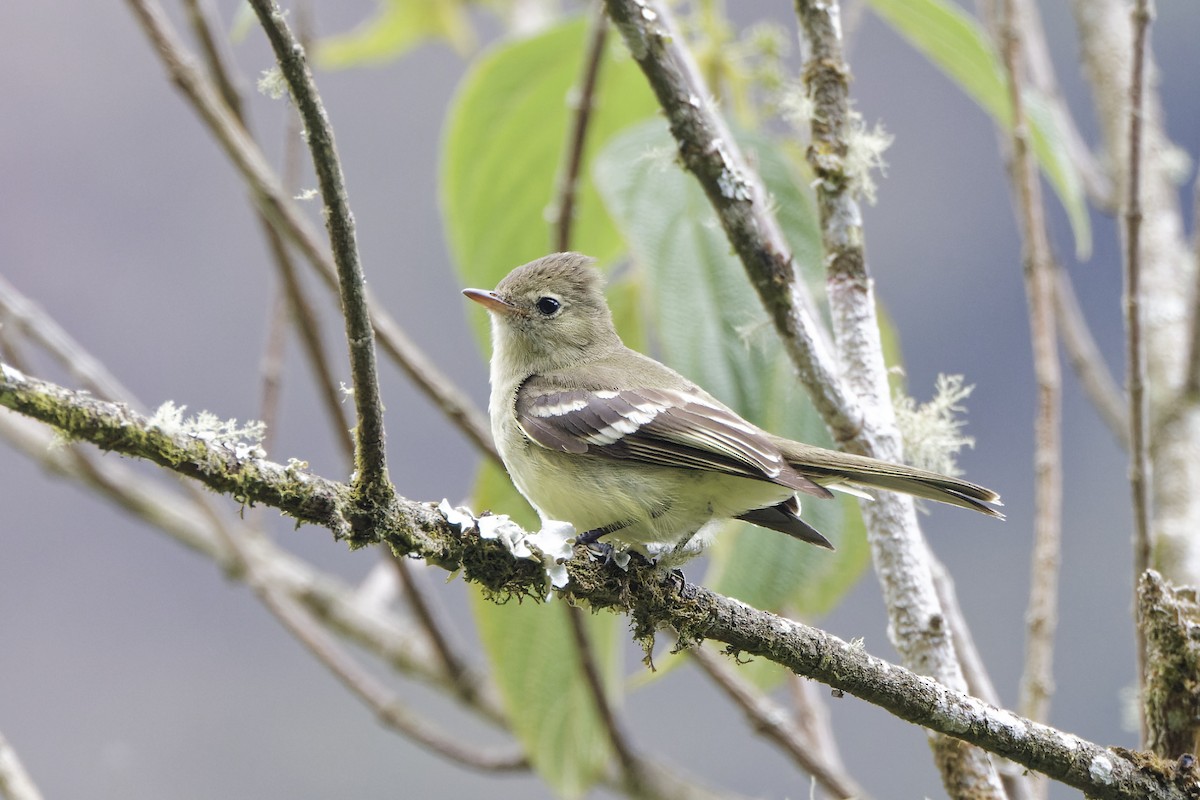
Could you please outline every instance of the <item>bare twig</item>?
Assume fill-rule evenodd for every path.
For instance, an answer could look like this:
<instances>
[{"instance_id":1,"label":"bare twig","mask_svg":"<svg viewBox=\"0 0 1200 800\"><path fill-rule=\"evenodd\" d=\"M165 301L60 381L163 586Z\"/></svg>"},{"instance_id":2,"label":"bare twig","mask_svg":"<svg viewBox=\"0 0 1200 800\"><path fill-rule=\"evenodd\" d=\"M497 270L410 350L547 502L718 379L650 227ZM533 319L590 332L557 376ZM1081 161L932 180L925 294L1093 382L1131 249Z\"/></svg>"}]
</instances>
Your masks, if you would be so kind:
<instances>
[{"instance_id":1,"label":"bare twig","mask_svg":"<svg viewBox=\"0 0 1200 800\"><path fill-rule=\"evenodd\" d=\"M258 207L265 215L314 267L327 284L336 291L338 284L337 270L320 237L286 191L259 148L242 130L212 84L196 67L155 0L126 0L163 63L170 77L199 115L245 180ZM494 460L498 459L484 415L476 409L468 398L412 341L391 316L372 300L368 290L366 296L380 345L450 420L461 429L478 448Z\"/></svg>"},{"instance_id":2,"label":"bare twig","mask_svg":"<svg viewBox=\"0 0 1200 800\"><path fill-rule=\"evenodd\" d=\"M281 288L272 293L266 338L260 363L260 418L266 426L262 445L267 452L274 452L275 432L282 392L283 369L286 347L286 333L290 311L286 296Z\"/></svg>"},{"instance_id":3,"label":"bare twig","mask_svg":"<svg viewBox=\"0 0 1200 800\"><path fill-rule=\"evenodd\" d=\"M9 800L42 800L42 794L24 767L16 752L1 733L0 735L0 795Z\"/></svg>"},{"instance_id":4,"label":"bare twig","mask_svg":"<svg viewBox=\"0 0 1200 800\"><path fill-rule=\"evenodd\" d=\"M934 581L947 626L952 634L955 650L965 678L968 690L971 694L996 707L1003 705L989 674L962 611L953 579L943 563L936 556L930 555ZM1032 785L1037 779L1011 762L1003 761L995 765L1005 788L1008 800L1031 800L1036 792Z\"/></svg>"},{"instance_id":5,"label":"bare twig","mask_svg":"<svg viewBox=\"0 0 1200 800\"><path fill-rule=\"evenodd\" d=\"M383 723L435 753L466 767L489 771L512 771L528 769L528 761L520 750L495 751L465 747L456 736L441 731L429 721L410 711L397 696L365 670L296 604L288 598L270 587L258 584L251 567L251 582L263 602L289 631L354 694L364 702Z\"/></svg>"},{"instance_id":6,"label":"bare twig","mask_svg":"<svg viewBox=\"0 0 1200 800\"><path fill-rule=\"evenodd\" d=\"M1190 311L1190 329L1187 368L1183 391L1183 398L1177 403L1181 406L1183 402L1196 402L1200 397L1200 174L1197 175L1193 183L1193 221L1192 256L1195 263L1195 277L1192 292L1192 305Z\"/></svg>"},{"instance_id":7,"label":"bare twig","mask_svg":"<svg viewBox=\"0 0 1200 800\"><path fill-rule=\"evenodd\" d=\"M635 797L646 794L646 771L641 759L636 755L628 734L618 719L609 699L587 631L585 610L573 605L565 605L563 609L580 659L580 666L594 706L617 760L624 784L631 795Z\"/></svg>"},{"instance_id":8,"label":"bare twig","mask_svg":"<svg viewBox=\"0 0 1200 800\"><path fill-rule=\"evenodd\" d=\"M445 623L437 618L429 598L418 584L408 561L394 554L389 554L388 558L411 610L432 644L435 653L454 693L470 704L481 689L477 677L467 665L466 661L451 644L445 632Z\"/></svg>"},{"instance_id":9,"label":"bare twig","mask_svg":"<svg viewBox=\"0 0 1200 800\"><path fill-rule=\"evenodd\" d=\"M1115 214L1120 201L1111 177L1100 165L1080 132L1059 88L1037 3L1033 0L1014 0L1019 34L1023 43L1030 83L1049 104L1050 111L1056 118L1056 130L1062 134L1062 142L1091 202L1099 208Z\"/></svg>"},{"instance_id":10,"label":"bare twig","mask_svg":"<svg viewBox=\"0 0 1200 800\"><path fill-rule=\"evenodd\" d=\"M696 646L687 651L701 668L745 714L753 730L775 743L802 769L814 777L817 783L838 798L856 798L866 800L869 796L839 764L829 762L823 758L823 752L790 717L786 710L758 691L717 656L704 646Z\"/></svg>"},{"instance_id":11,"label":"bare twig","mask_svg":"<svg viewBox=\"0 0 1200 800\"><path fill-rule=\"evenodd\" d=\"M249 0L272 46L299 112L305 123L306 136L325 206L324 213L338 275L339 291L346 328L357 421L354 431L356 444L355 485L367 504L388 503L394 492L387 475L385 447L385 430L375 351L375 336L365 294L365 278L359 256L353 217L332 129L308 65L303 47L290 30L282 12L273 0Z\"/></svg>"},{"instance_id":12,"label":"bare twig","mask_svg":"<svg viewBox=\"0 0 1200 800\"><path fill-rule=\"evenodd\" d=\"M529 769L528 759L518 750L495 751L465 746L458 738L442 731L434 724L409 710L398 696L366 670L345 650L300 605L265 579L255 554L236 536L224 536L225 543L251 588L282 625L353 694L359 698L385 725L433 752L459 764L477 770L503 772Z\"/></svg>"},{"instance_id":13,"label":"bare twig","mask_svg":"<svg viewBox=\"0 0 1200 800\"><path fill-rule=\"evenodd\" d=\"M154 483L113 459L76 458L73 450L49 447L53 435L43 426L18 416L0 413L0 436L51 472L91 488L132 515L157 528L181 544L213 560L226 573L236 577L235 563L223 538L219 539L206 521L207 516L193 501ZM279 590L296 599L325 625L378 657L397 672L436 688L450 690L425 639L390 615L381 614L357 601L353 587L315 571L311 566L274 545L265 537L257 537L251 542L260 564L268 565L263 576ZM492 724L502 723L503 716L494 693L479 691L471 708ZM483 687L481 677L475 674L470 678Z\"/></svg>"},{"instance_id":14,"label":"bare twig","mask_svg":"<svg viewBox=\"0 0 1200 800\"><path fill-rule=\"evenodd\" d=\"M1144 96L1146 40L1153 12L1150 0L1137 0L1133 15L1132 73L1129 94L1129 117L1127 198L1124 219L1125 257L1124 304L1126 327L1127 386L1129 395L1130 461L1130 479L1134 517L1134 585L1136 594L1143 573L1150 567L1153 542L1151 537L1149 503L1150 466L1148 457L1145 355L1141 314L1141 223L1142 119ZM1146 682L1145 633L1139 619L1136 623L1139 688L1144 694ZM1139 702L1142 742L1146 742L1147 732L1144 704Z\"/></svg>"},{"instance_id":15,"label":"bare twig","mask_svg":"<svg viewBox=\"0 0 1200 800\"><path fill-rule=\"evenodd\" d=\"M1200 484L1200 459L1195 458L1200 446L1200 404L1180 393L1188 371L1190 299L1182 288L1196 284L1198 264L1189 244L1179 188L1178 148L1168 137L1152 49L1147 44L1141 56L1144 71L1139 114L1142 141L1140 177L1139 290L1144 312L1140 321L1148 412L1152 433L1147 442L1153 475L1148 487L1154 563L1173 583L1197 585L1200 578L1200 496L1194 488ZM1091 86L1097 126L1105 151L1101 160L1119 169L1114 176L1122 203L1127 197L1130 120L1130 83L1134 68L1133 39L1130 0L1072 0L1069 4L1077 26L1082 73Z\"/></svg>"},{"instance_id":16,"label":"bare twig","mask_svg":"<svg viewBox=\"0 0 1200 800\"><path fill-rule=\"evenodd\" d=\"M1070 362L1094 407L1122 447L1128 452L1129 446L1128 414L1125 399L1097 346L1081 310L1069 275L1061 265L1055 265L1055 317L1061 339Z\"/></svg>"},{"instance_id":17,"label":"bare twig","mask_svg":"<svg viewBox=\"0 0 1200 800\"><path fill-rule=\"evenodd\" d=\"M596 85L607 39L608 25L602 0L595 0L595 6L583 62L583 72L579 86L573 96L574 113L571 117L562 167L560 171L555 203L553 209L555 237L554 249L561 252L570 249L570 244L579 177L594 99Z\"/></svg>"},{"instance_id":18,"label":"bare twig","mask_svg":"<svg viewBox=\"0 0 1200 800\"><path fill-rule=\"evenodd\" d=\"M631 612L639 635L646 638L659 628L676 630L685 643L711 639L730 645L731 651L760 656L884 708L896 716L984 748L1104 800L1185 800L1188 791L1175 782L1173 774L1115 748L1106 748L992 706L933 680L866 654L863 649L817 629L751 607L698 586L680 583L678 577L635 559L627 570L581 557L569 562L570 584L560 593L593 606ZM0 405L46 423L80 441L153 462L225 494L275 507L303 522L320 525L343 539L350 531L348 516L361 513L345 484L239 452L236 447L151 427L148 420L124 407L32 378L0 363ZM431 505L399 498L391 507L375 509L369 530L392 550L422 558L499 593L541 597L546 577L539 562L514 558L500 541L480 539L475 530L452 525Z\"/></svg>"},{"instance_id":19,"label":"bare twig","mask_svg":"<svg viewBox=\"0 0 1200 800\"><path fill-rule=\"evenodd\" d=\"M213 23L213 12L207 0L183 0L189 24L200 46L204 59L224 101L234 115L247 129L242 93L236 82L236 70L230 66L230 58L221 38L215 35L215 31L219 26Z\"/></svg>"},{"instance_id":20,"label":"bare twig","mask_svg":"<svg viewBox=\"0 0 1200 800\"><path fill-rule=\"evenodd\" d=\"M1054 307L1054 281L1053 262L1046 233L1044 209L1023 99L1023 52L1015 0L1006 0L1000 31L1003 60L1007 74L1012 117L1010 174L1023 244L1023 269L1028 305L1037 393L1034 433L1035 515L1030 597L1027 613L1026 652L1018 706L1022 714L1038 720L1047 718L1053 687L1054 634L1057 626L1058 578L1061 544L1061 371L1058 359Z\"/></svg>"},{"instance_id":21,"label":"bare twig","mask_svg":"<svg viewBox=\"0 0 1200 800\"><path fill-rule=\"evenodd\" d=\"M287 316L297 327L302 348L314 372L319 395L333 429L335 440L343 451L348 463L353 463L353 442L349 435L350 426L319 329L319 320L301 285L294 263L280 232L260 209L257 214L267 244L281 281L286 299ZM201 48L207 68L220 90L222 98L247 136L253 137L244 112L244 102L237 78L219 38L215 33L217 27L204 0L186 0L189 21ZM289 115L285 133L283 186L294 187L297 181L300 128L297 116Z\"/></svg>"}]
</instances>

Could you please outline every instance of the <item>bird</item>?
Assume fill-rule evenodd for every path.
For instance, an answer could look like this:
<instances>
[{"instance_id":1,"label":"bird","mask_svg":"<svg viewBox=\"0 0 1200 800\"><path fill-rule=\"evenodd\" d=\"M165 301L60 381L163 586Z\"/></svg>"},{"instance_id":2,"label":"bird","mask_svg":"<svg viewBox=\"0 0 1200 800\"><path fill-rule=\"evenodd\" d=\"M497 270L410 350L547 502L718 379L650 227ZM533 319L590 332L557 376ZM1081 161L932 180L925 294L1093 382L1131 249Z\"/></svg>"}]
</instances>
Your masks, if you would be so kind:
<instances>
[{"instance_id":1,"label":"bird","mask_svg":"<svg viewBox=\"0 0 1200 800\"><path fill-rule=\"evenodd\" d=\"M727 519L742 520L832 550L830 541L801 517L800 495L828 500L833 488L864 495L862 487L900 492L973 510L1003 520L998 493L960 478L790 440L759 428L673 369L624 345L617 332L605 298L603 277L590 258L577 252L553 253L513 269L493 290L465 288L463 294L489 311L492 343L489 409L491 431L503 463L515 486L545 521L564 521L575 527L578 542L607 544L620 551L631 550L664 567L675 566L701 553Z\"/></svg>"}]
</instances>

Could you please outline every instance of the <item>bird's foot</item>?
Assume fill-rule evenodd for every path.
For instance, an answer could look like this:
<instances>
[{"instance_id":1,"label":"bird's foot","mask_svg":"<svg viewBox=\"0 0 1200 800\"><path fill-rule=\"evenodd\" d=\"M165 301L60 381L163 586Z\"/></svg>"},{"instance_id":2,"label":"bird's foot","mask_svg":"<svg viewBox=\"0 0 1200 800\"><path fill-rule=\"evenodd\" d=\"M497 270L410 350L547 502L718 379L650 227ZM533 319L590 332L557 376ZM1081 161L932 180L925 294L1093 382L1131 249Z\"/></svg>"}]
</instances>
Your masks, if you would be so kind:
<instances>
[{"instance_id":1,"label":"bird's foot","mask_svg":"<svg viewBox=\"0 0 1200 800\"><path fill-rule=\"evenodd\" d=\"M599 543L599 539L610 531L603 528L597 528L585 532L579 535L576 539L577 543L590 547ZM611 545L606 546L611 550Z\"/></svg>"}]
</instances>

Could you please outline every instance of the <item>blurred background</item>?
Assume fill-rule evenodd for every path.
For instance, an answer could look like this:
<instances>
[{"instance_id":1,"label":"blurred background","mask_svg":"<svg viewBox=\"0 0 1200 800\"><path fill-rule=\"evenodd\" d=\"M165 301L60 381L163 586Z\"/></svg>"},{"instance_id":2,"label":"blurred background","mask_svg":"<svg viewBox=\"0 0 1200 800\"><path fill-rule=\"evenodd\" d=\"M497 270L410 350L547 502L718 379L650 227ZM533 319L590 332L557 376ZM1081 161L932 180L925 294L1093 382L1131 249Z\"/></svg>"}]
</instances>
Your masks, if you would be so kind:
<instances>
[{"instance_id":1,"label":"blurred background","mask_svg":"<svg viewBox=\"0 0 1200 800\"><path fill-rule=\"evenodd\" d=\"M23 455L0 442L0 727L48 798L548 797L537 778L479 775L446 764L383 728L275 623L243 584L227 581L211 563L79 488L45 474ZM0 274L59 321L151 408L168 399L225 418L258 417L260 363L274 275L241 181L175 91L123 3L3 3L0 17ZM968 98L868 12L846 14L853 99L869 125L880 121L894 137L876 206L865 209L869 265L901 339L910 392L927 400L938 373L962 373L975 387L966 431L977 444L960 459L966 476L1003 492L1008 524L938 508L923 523L928 540L956 578L960 599L1003 700L1015 704L1022 654L1031 539L1033 379L1017 234L993 124ZM466 326L468 310L451 269L438 208L436 177L442 120L467 61L443 44L427 44L395 63L316 76L338 136L368 281L377 297L481 408L487 403L486 365ZM1123 725L1122 692L1133 680L1129 498L1125 459L1068 372L1065 389L1063 590L1051 724L1098 742L1134 746L1137 737ZM676 679L657 683L626 711L634 737L719 787L763 797L808 797L809 785L781 755L747 731L739 712L688 666ZM478 457L469 444L385 361L383 375L393 481L409 499L462 501L473 483ZM943 796L921 731L847 696L829 704L850 769L877 798ZM1152 34L1170 136L1193 157L1200 151L1200 99L1193 84L1200 67L1200 3L1162 2ZM1117 376L1123 371L1119 234L1109 219L1093 216L1095 253L1071 275L1102 350ZM328 478L348 477L293 344L272 459L302 458ZM893 660L877 583L870 573L820 626ZM1059 2L1041 6L1063 90L1091 142L1096 140L1068 10ZM286 548L350 580L360 580L378 560L370 551L349 552L323 530L271 523ZM317 31L349 30L376 10L369 0L313 1ZM287 109L246 87L259 140L279 154ZM234 54L248 81L273 64L260 32L252 27ZM770 17L795 30L790 2L729 4L740 23ZM466 641L471 640L462 584L429 577ZM1074 243L1059 205L1047 194L1054 246L1070 264ZM336 307L323 297L325 333L348 383ZM457 724L460 711L407 688L414 704ZM227 24L240 4L216 3ZM680 725L710 735L678 737Z\"/></svg>"}]
</instances>

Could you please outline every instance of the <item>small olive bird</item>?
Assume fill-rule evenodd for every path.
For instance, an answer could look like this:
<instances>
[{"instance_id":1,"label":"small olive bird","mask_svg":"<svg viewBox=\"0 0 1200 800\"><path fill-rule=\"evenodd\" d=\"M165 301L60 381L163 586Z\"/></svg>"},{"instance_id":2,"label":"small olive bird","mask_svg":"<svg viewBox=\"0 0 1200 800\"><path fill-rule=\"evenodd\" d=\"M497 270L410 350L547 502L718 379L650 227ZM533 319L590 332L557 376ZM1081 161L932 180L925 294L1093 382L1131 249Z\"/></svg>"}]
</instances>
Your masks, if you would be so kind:
<instances>
[{"instance_id":1,"label":"small olive bird","mask_svg":"<svg viewBox=\"0 0 1200 800\"><path fill-rule=\"evenodd\" d=\"M492 291L466 288L462 293L490 311L493 351L490 367L490 421L495 444L515 485L545 520L569 521L587 544L603 538L621 549L633 549L667 567L681 563L704 549L720 521L736 518L830 549L830 542L800 517L799 493L829 499L831 488L869 487L901 492L974 510L1002 519L998 494L974 483L924 470L813 446L773 435L752 424L674 370L625 346L616 332L603 291L603 280L588 257L574 253L555 253L516 268Z\"/></svg>"}]
</instances>

